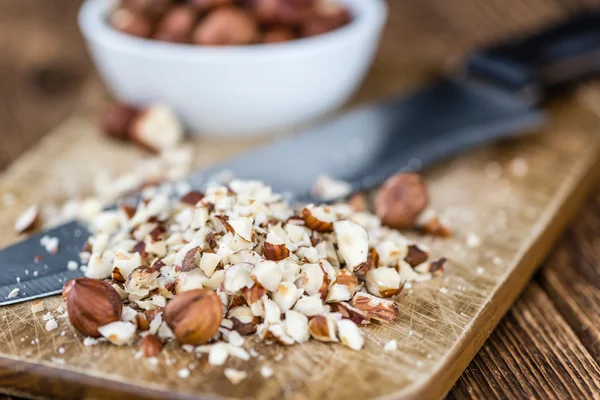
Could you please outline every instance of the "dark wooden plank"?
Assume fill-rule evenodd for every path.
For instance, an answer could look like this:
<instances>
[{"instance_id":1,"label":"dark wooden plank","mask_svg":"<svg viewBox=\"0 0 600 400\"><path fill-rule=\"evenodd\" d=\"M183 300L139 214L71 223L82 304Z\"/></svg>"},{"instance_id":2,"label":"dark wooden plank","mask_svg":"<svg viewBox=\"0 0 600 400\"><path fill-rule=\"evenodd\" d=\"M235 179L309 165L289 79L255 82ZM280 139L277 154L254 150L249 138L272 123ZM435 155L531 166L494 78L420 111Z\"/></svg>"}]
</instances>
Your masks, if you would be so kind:
<instances>
[{"instance_id":1,"label":"dark wooden plank","mask_svg":"<svg viewBox=\"0 0 600 400\"><path fill-rule=\"evenodd\" d=\"M600 392L600 369L566 322L559 316L558 312L548 297L537 283L532 283L515 304L463 374L447 398L452 399L513 398L578 399L586 399L597 398Z\"/></svg>"},{"instance_id":2,"label":"dark wooden plank","mask_svg":"<svg viewBox=\"0 0 600 400\"><path fill-rule=\"evenodd\" d=\"M540 275L540 282L557 308L596 361L600 363L600 230L600 190L592 197L574 224L564 235L557 251L550 257Z\"/></svg>"}]
</instances>

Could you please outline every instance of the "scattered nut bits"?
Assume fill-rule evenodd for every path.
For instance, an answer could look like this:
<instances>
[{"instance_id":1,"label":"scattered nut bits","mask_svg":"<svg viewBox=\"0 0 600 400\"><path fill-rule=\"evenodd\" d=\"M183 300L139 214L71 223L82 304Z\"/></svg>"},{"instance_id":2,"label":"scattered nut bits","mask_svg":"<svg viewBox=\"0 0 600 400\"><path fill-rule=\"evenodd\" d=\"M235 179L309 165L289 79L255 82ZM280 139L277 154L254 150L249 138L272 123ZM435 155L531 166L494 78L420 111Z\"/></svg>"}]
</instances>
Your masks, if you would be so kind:
<instances>
[{"instance_id":1,"label":"scattered nut bits","mask_svg":"<svg viewBox=\"0 0 600 400\"><path fill-rule=\"evenodd\" d=\"M327 175L320 175L315 182L312 189L312 197L321 201L327 202L344 198L352 193L352 186L350 183L340 180L334 179Z\"/></svg>"},{"instance_id":2,"label":"scattered nut bits","mask_svg":"<svg viewBox=\"0 0 600 400\"><path fill-rule=\"evenodd\" d=\"M122 0L108 17L108 23L117 30L128 35L175 43L189 43L212 46L247 45L258 43L281 43L300 38L314 36L338 29L350 23L352 18L348 10L333 0L259 0L245 1L223 0L187 0L176 2L169 0Z\"/></svg>"},{"instance_id":3,"label":"scattered nut bits","mask_svg":"<svg viewBox=\"0 0 600 400\"><path fill-rule=\"evenodd\" d=\"M94 233L86 247L89 251L86 275L97 279L80 278L66 283L64 289L70 321L84 335L94 337L104 336L113 345L129 345L139 340L143 356L156 357L165 342L176 341L187 351L207 354L210 365L223 365L229 357L248 360L250 355L244 348L244 335L256 335L259 339L288 346L314 339L325 342L338 342L356 351L363 347L364 339L359 327L375 321L388 322L396 318L398 307L393 298L407 282L425 280L442 271L444 259L432 262L423 246L411 242L398 232L382 225L377 217L364 211L355 211L349 204L309 205L296 209L291 207L262 182L233 180L226 185L210 183L201 191L189 191L174 197L161 192L153 192L135 207L129 206L99 213L91 222ZM227 369L230 381L237 382L245 377L243 371Z\"/></svg>"},{"instance_id":4,"label":"scattered nut bits","mask_svg":"<svg viewBox=\"0 0 600 400\"><path fill-rule=\"evenodd\" d=\"M58 252L59 246L59 239L55 237L51 237L47 235L44 235L40 240L40 244L45 248L47 252L51 254L55 254Z\"/></svg>"}]
</instances>

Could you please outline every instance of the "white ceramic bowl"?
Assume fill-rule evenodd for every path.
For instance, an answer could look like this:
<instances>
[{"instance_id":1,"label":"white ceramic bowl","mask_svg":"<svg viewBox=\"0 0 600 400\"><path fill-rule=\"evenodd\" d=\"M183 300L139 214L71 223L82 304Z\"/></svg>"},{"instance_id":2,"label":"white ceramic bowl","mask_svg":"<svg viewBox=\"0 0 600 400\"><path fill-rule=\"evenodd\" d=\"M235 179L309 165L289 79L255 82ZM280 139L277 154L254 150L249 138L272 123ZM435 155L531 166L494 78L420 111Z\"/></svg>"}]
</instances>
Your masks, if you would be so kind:
<instances>
[{"instance_id":1,"label":"white ceramic bowl","mask_svg":"<svg viewBox=\"0 0 600 400\"><path fill-rule=\"evenodd\" d=\"M347 6L355 19L343 28L315 37L277 44L225 47L208 47L167 43L138 38L121 33L111 28L105 20L113 2L104 0L87 0L79 11L79 24L100 74L115 97L127 103L141 105L159 101L169 104L192 130L204 136L239 137L278 131L321 116L341 106L357 89L368 69L374 56L387 15L385 0L336 0Z\"/></svg>"}]
</instances>

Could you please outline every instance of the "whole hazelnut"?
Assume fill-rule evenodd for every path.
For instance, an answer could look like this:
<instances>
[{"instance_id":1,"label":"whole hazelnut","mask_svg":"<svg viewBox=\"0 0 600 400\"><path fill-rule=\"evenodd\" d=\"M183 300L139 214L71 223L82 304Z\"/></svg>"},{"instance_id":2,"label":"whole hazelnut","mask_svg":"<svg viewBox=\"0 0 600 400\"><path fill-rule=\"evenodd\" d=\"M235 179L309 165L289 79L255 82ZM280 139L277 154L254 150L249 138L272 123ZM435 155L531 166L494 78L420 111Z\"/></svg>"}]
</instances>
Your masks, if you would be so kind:
<instances>
[{"instance_id":1,"label":"whole hazelnut","mask_svg":"<svg viewBox=\"0 0 600 400\"><path fill-rule=\"evenodd\" d=\"M314 5L314 0L255 0L253 3L253 8L256 14L258 20L262 23L296 24L300 22L310 15Z\"/></svg>"},{"instance_id":2,"label":"whole hazelnut","mask_svg":"<svg viewBox=\"0 0 600 400\"><path fill-rule=\"evenodd\" d=\"M125 8L151 16L156 17L161 15L165 13L171 5L173 1L171 0L121 0L121 3Z\"/></svg>"},{"instance_id":3,"label":"whole hazelnut","mask_svg":"<svg viewBox=\"0 0 600 400\"><path fill-rule=\"evenodd\" d=\"M124 8L119 8L111 13L109 17L109 24L119 31L134 36L147 38L151 36L153 28L152 20L144 14Z\"/></svg>"},{"instance_id":4,"label":"whole hazelnut","mask_svg":"<svg viewBox=\"0 0 600 400\"><path fill-rule=\"evenodd\" d=\"M195 289L183 293L176 296L169 302L164 310L163 319L172 330L178 342L182 344L200 345L205 343L213 337L218 330L223 318L223 306L217 294L213 290L207 289Z\"/></svg>"},{"instance_id":5,"label":"whole hazelnut","mask_svg":"<svg viewBox=\"0 0 600 400\"><path fill-rule=\"evenodd\" d=\"M223 7L213 11L204 18L198 25L193 34L192 40L195 44L212 46L227 45L240 45L253 43L256 39L258 35L258 27L256 22L252 16L240 9L233 7Z\"/></svg>"},{"instance_id":6,"label":"whole hazelnut","mask_svg":"<svg viewBox=\"0 0 600 400\"><path fill-rule=\"evenodd\" d=\"M331 2L327 0L320 0L317 4L310 16L305 19L302 23L301 32L303 37L309 37L319 35L339 28L347 24L351 21L351 16L348 10L343 5Z\"/></svg>"},{"instance_id":7,"label":"whole hazelnut","mask_svg":"<svg viewBox=\"0 0 600 400\"><path fill-rule=\"evenodd\" d=\"M101 128L106 135L122 140L127 140L128 138L130 129L133 122L138 113L137 109L126 105L118 103L108 107L101 118Z\"/></svg>"},{"instance_id":8,"label":"whole hazelnut","mask_svg":"<svg viewBox=\"0 0 600 400\"><path fill-rule=\"evenodd\" d=\"M297 36L292 28L283 26L275 27L266 29L263 34L263 43L280 43L289 41L294 39Z\"/></svg>"},{"instance_id":9,"label":"whole hazelnut","mask_svg":"<svg viewBox=\"0 0 600 400\"><path fill-rule=\"evenodd\" d=\"M418 216L426 207L428 203L428 196L427 189L422 179L418 174L410 173L399 173L387 179L378 191L374 201L375 212L385 225L397 229L407 229L413 227Z\"/></svg>"},{"instance_id":10,"label":"whole hazelnut","mask_svg":"<svg viewBox=\"0 0 600 400\"><path fill-rule=\"evenodd\" d=\"M86 336L97 337L101 336L98 330L98 328L121 319L123 306L122 301L117 291L108 284L99 280L88 278L78 278L73 280L68 291L67 304L68 315L71 323L79 332Z\"/></svg>"},{"instance_id":11,"label":"whole hazelnut","mask_svg":"<svg viewBox=\"0 0 600 400\"><path fill-rule=\"evenodd\" d=\"M191 35L198 17L198 13L196 9L189 5L182 4L172 7L159 22L157 29L153 37L154 39L164 41L176 43L189 43L190 41Z\"/></svg>"},{"instance_id":12,"label":"whole hazelnut","mask_svg":"<svg viewBox=\"0 0 600 400\"><path fill-rule=\"evenodd\" d=\"M201 11L206 11L215 8L227 5L231 5L235 2L232 0L188 0L189 3L196 8Z\"/></svg>"}]
</instances>

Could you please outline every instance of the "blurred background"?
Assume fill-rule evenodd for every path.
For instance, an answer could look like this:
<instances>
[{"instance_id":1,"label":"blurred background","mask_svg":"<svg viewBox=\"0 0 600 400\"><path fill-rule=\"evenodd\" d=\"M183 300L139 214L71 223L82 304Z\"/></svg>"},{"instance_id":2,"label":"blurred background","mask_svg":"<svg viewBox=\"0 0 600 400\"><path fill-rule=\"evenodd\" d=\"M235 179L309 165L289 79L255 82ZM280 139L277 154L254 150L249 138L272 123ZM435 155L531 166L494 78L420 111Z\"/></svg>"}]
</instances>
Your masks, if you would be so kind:
<instances>
[{"instance_id":1,"label":"blurred background","mask_svg":"<svg viewBox=\"0 0 600 400\"><path fill-rule=\"evenodd\" d=\"M0 131L3 139L0 148L0 168L7 165L59 122L75 111L86 110L100 112L109 98L92 64L77 24L77 12L81 2L77 0L0 0ZM462 1L457 4L441 0L421 1L407 1L391 0L388 20L378 52L370 72L353 102L360 102L412 89L440 72L447 65L456 64L470 48L477 44L512 36L520 32L533 30L539 25L557 20L600 3L592 0L514 0Z\"/></svg>"}]
</instances>

